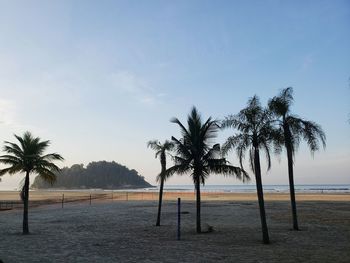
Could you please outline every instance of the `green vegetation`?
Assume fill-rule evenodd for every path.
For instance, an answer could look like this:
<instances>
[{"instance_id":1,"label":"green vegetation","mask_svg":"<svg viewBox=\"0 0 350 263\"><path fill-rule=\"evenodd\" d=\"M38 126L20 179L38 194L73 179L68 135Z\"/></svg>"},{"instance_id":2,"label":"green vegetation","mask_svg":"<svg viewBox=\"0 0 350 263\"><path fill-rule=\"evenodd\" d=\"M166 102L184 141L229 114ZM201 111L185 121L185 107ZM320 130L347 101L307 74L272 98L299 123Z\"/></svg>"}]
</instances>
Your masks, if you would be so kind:
<instances>
[{"instance_id":1,"label":"green vegetation","mask_svg":"<svg viewBox=\"0 0 350 263\"><path fill-rule=\"evenodd\" d=\"M158 208L158 212L156 226L160 226L160 220L161 212L162 200L164 183L167 178L166 169L166 156L167 152L172 150L174 148L174 144L171 142L167 140L162 144L158 141L157 140L153 140L148 142L148 147L156 151L155 158L159 157L160 159L161 167L161 171L159 175L157 177L155 181L160 182L159 201Z\"/></svg>"},{"instance_id":2,"label":"green vegetation","mask_svg":"<svg viewBox=\"0 0 350 263\"><path fill-rule=\"evenodd\" d=\"M44 181L39 177L37 177L31 187L34 188L54 188L75 189L98 188L107 189L130 188L136 188L151 187L151 185L145 181L143 177L139 175L136 170L131 170L126 167L115 162L100 161L98 162L92 162L88 164L86 168L81 164L73 164L70 168L66 167L62 169L57 175L57 179L54 184L50 184Z\"/></svg>"},{"instance_id":3,"label":"green vegetation","mask_svg":"<svg viewBox=\"0 0 350 263\"><path fill-rule=\"evenodd\" d=\"M50 141L43 141L38 137L34 137L28 130L22 137L14 135L20 144L11 143L6 141L3 150L8 154L0 156L0 163L10 166L0 171L0 175L3 175L7 173L12 174L21 173L25 173L25 179L23 187L22 186L21 197L24 205L23 222L23 234L29 234L28 215L29 187L29 178L30 174L37 174L40 179L51 184L57 179L55 173L59 171L59 168L52 162L58 160L62 161L63 159L58 153L44 154L50 143Z\"/></svg>"},{"instance_id":4,"label":"green vegetation","mask_svg":"<svg viewBox=\"0 0 350 263\"><path fill-rule=\"evenodd\" d=\"M232 176L236 176L239 180L248 180L249 178L243 169L229 165L225 158L220 158L220 145L218 144L211 145L211 141L215 138L219 129L218 122L209 118L203 123L200 115L195 107L193 107L187 121L188 129L176 118L172 119L172 122L177 124L180 128L183 137L179 140L172 136L172 141L174 142L176 155L174 159L175 164L165 172L169 176L175 173L182 174L190 174L194 183L196 191L196 229L197 233L201 233L201 205L200 184L204 184L210 173L221 174Z\"/></svg>"}]
</instances>

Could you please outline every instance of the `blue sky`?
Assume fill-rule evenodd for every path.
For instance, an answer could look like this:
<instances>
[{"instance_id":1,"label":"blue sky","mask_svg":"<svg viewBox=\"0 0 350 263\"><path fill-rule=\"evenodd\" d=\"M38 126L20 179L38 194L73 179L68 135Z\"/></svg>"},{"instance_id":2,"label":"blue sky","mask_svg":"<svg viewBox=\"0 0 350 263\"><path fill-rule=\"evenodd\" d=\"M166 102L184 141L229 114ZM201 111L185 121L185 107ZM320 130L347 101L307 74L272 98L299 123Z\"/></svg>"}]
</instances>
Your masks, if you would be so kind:
<instances>
[{"instance_id":1,"label":"blue sky","mask_svg":"<svg viewBox=\"0 0 350 263\"><path fill-rule=\"evenodd\" d=\"M296 156L296 183L350 183L349 171L350 151L350 79L350 1L8 1L0 0L0 140L13 140L13 133L21 134L28 129L41 138L53 140L51 150L61 153L67 159L61 166L69 166L75 163L87 163L94 160L114 160L137 170L152 183L159 170L159 165L151 150L146 148L146 142L151 139L163 140L180 134L178 128L168 120L175 116L184 121L192 105L196 105L204 117L222 118L227 115L238 112L252 95L258 94L264 104L281 89L290 86L294 88L295 103L293 109L296 114L321 124L327 135L327 148L312 157L303 145ZM287 184L285 158L282 154L281 160L275 159L271 171L264 175L263 181L268 184ZM207 183L214 184L234 184L239 182L233 178L226 179L214 174ZM5 176L0 187L15 186L20 178ZM168 183L192 183L188 178L175 176ZM233 131L219 133L218 142L223 142ZM230 155L230 161L237 164L236 156Z\"/></svg>"}]
</instances>

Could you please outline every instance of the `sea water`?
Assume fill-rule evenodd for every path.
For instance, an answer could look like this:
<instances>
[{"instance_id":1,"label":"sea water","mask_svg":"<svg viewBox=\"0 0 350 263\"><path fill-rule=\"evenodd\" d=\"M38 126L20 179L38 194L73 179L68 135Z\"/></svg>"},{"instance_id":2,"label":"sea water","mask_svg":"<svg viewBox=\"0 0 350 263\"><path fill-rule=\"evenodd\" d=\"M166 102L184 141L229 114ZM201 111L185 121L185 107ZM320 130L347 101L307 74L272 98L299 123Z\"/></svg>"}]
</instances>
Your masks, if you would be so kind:
<instances>
[{"instance_id":1,"label":"sea water","mask_svg":"<svg viewBox=\"0 0 350 263\"><path fill-rule=\"evenodd\" d=\"M303 193L350 193L350 184L324 184L320 185L316 184L304 185L295 185L295 191ZM216 192L239 193L245 193L256 192L256 188L255 184L249 184L247 185L207 185L201 186L201 191L206 192ZM164 191L177 192L190 192L194 190L194 185L164 185ZM289 193L289 185L263 185L264 192L277 193ZM159 185L158 187L141 189L150 191L159 189Z\"/></svg>"}]
</instances>

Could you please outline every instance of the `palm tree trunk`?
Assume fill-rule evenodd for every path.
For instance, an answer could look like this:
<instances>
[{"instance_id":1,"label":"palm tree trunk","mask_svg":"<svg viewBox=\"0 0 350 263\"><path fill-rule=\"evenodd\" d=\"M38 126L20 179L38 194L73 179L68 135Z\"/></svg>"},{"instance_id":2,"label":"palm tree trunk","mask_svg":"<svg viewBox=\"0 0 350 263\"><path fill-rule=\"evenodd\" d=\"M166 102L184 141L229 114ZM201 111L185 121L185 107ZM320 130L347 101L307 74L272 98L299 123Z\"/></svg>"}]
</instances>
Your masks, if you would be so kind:
<instances>
[{"instance_id":1,"label":"palm tree trunk","mask_svg":"<svg viewBox=\"0 0 350 263\"><path fill-rule=\"evenodd\" d=\"M24 235L29 234L28 216L28 210L29 192L29 172L26 172L24 188L23 201L24 206L23 217L23 233Z\"/></svg>"},{"instance_id":2,"label":"palm tree trunk","mask_svg":"<svg viewBox=\"0 0 350 263\"><path fill-rule=\"evenodd\" d=\"M292 209L293 225L293 229L295 230L299 230L297 216L297 212L295 196L294 182L293 167L293 157L291 148L289 144L287 142L286 145L287 153L288 165L288 169L289 181L290 191L291 205Z\"/></svg>"},{"instance_id":3,"label":"palm tree trunk","mask_svg":"<svg viewBox=\"0 0 350 263\"><path fill-rule=\"evenodd\" d=\"M201 233L201 204L200 187L200 183L199 176L197 176L196 179L196 229L197 233Z\"/></svg>"},{"instance_id":4,"label":"palm tree trunk","mask_svg":"<svg viewBox=\"0 0 350 263\"><path fill-rule=\"evenodd\" d=\"M266 219L266 217L264 203L263 191L261 175L260 159L259 155L259 151L256 147L253 152L255 152L254 157L255 175L256 179L257 195L259 204L261 223L262 227L263 239L263 243L265 244L270 244L268 230Z\"/></svg>"},{"instance_id":5,"label":"palm tree trunk","mask_svg":"<svg viewBox=\"0 0 350 263\"><path fill-rule=\"evenodd\" d=\"M158 212L156 226L160 226L161 209L162 203L163 188L164 184L164 178L161 178L160 190L159 195L159 199Z\"/></svg>"}]
</instances>

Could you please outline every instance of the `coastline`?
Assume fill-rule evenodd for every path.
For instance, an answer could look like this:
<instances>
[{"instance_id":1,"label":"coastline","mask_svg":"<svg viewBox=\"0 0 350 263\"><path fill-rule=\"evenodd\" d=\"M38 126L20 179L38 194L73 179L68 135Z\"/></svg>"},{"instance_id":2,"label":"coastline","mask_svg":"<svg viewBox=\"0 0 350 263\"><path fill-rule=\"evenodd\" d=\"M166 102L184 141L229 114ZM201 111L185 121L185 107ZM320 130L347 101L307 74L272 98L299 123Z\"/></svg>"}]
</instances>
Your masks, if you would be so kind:
<instances>
[{"instance_id":1,"label":"coastline","mask_svg":"<svg viewBox=\"0 0 350 263\"><path fill-rule=\"evenodd\" d=\"M63 198L67 201L74 199L77 201L90 199L90 195L93 200L108 201L129 200L148 201L158 201L158 191L147 191L143 190L131 191L127 189L117 190L86 189L82 190L30 190L30 201L43 201L47 200L53 202L55 201L60 202ZM201 199L204 201L256 201L257 199L256 193L252 192L212 192L201 192ZM350 193L330 193L296 193L296 197L297 201L350 201ZM184 191L165 191L163 195L163 200L177 200L177 198L190 201L195 200L195 196L194 192ZM289 201L289 193L277 193L265 192L264 197L265 201ZM0 201L9 201L20 202L19 191L0 191Z\"/></svg>"}]
</instances>

